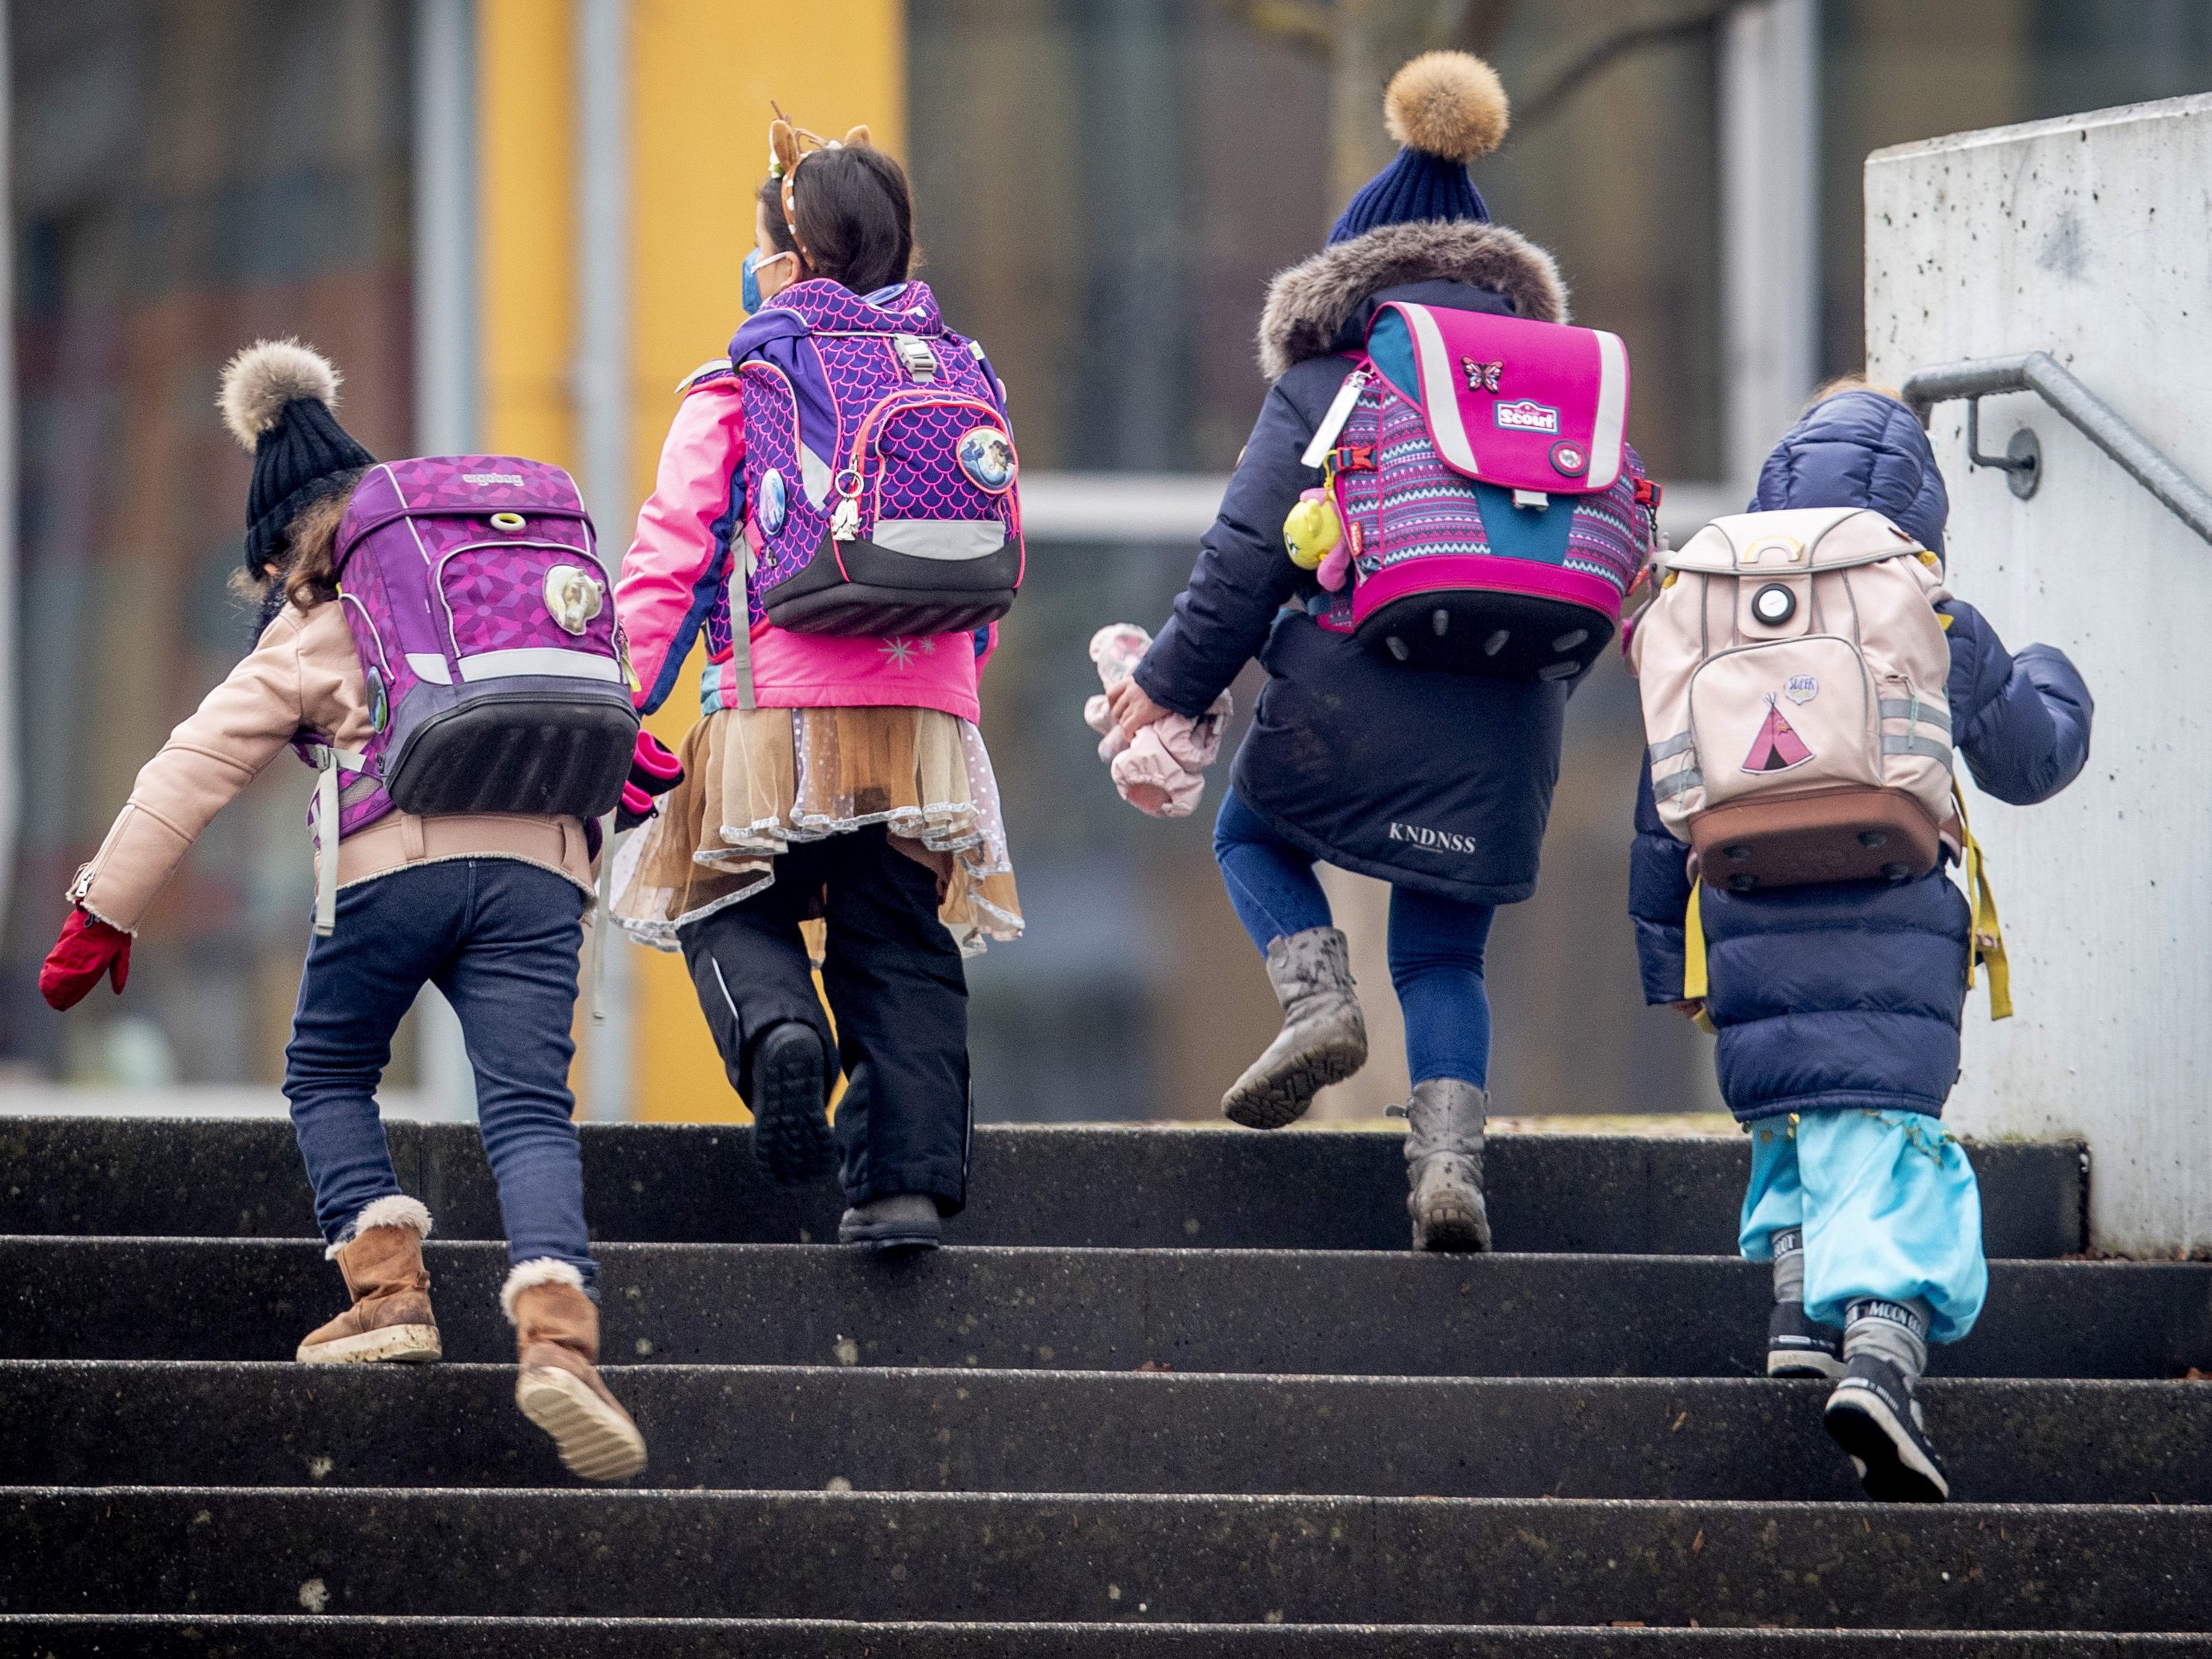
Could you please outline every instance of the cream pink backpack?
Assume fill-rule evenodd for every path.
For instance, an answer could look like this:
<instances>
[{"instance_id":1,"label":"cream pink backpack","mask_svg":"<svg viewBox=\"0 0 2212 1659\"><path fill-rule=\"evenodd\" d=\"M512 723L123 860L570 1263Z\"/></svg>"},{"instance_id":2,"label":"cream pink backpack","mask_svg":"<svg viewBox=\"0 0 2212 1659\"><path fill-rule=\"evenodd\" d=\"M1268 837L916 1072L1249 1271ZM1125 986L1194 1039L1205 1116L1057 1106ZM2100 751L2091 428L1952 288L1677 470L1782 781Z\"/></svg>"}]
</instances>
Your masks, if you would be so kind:
<instances>
[{"instance_id":1,"label":"cream pink backpack","mask_svg":"<svg viewBox=\"0 0 2212 1659\"><path fill-rule=\"evenodd\" d=\"M1627 656L1640 687L1654 795L1662 820L1692 849L1704 880L1734 891L1865 878L1901 880L1934 868L1946 830L1954 837L1947 635L1933 605L1946 596L1939 559L1880 514L1861 508L1814 508L1751 514L1717 519L1681 549L1656 554L1651 573L1659 590L1635 623Z\"/></svg>"}]
</instances>

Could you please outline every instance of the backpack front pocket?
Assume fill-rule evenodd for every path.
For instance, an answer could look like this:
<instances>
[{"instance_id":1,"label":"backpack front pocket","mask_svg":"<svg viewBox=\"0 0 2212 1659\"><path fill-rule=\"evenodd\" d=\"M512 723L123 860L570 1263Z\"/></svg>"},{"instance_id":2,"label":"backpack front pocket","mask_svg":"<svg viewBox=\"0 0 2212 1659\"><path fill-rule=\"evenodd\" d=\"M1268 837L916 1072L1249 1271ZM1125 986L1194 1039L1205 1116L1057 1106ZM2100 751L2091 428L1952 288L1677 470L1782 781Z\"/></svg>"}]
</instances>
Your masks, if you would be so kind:
<instances>
[{"instance_id":1,"label":"backpack front pocket","mask_svg":"<svg viewBox=\"0 0 2212 1659\"><path fill-rule=\"evenodd\" d=\"M1882 769L1875 702L1863 659L1850 641L1836 636L1814 635L1747 646L1716 655L1698 667L1689 683L1689 722L1706 807L1785 791L1793 793L1842 787L1881 787Z\"/></svg>"}]
</instances>

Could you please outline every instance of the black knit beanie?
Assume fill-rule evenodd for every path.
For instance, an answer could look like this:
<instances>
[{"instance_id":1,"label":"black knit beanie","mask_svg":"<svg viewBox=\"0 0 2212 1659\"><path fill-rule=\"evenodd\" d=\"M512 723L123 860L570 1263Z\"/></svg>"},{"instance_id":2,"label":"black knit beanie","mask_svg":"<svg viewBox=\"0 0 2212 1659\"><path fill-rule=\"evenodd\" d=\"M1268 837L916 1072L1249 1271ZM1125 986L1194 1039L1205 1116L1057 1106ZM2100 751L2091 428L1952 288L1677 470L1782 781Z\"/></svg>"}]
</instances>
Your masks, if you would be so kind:
<instances>
[{"instance_id":1,"label":"black knit beanie","mask_svg":"<svg viewBox=\"0 0 2212 1659\"><path fill-rule=\"evenodd\" d=\"M264 341L238 354L223 369L220 404L227 427L255 459L246 506L243 562L248 575L258 579L283 540L295 514L318 497L318 485L332 475L374 465L374 458L338 425L333 413L339 377L329 362L296 340Z\"/></svg>"}]
</instances>

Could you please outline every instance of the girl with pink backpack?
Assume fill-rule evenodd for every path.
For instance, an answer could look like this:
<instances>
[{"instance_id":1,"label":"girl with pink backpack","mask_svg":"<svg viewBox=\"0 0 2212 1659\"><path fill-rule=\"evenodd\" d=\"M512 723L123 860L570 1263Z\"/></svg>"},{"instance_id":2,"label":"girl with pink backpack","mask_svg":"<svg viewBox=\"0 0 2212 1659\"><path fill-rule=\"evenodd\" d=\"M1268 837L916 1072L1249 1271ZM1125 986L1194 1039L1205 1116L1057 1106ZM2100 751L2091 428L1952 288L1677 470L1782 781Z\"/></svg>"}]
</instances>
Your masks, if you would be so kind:
<instances>
[{"instance_id":1,"label":"girl with pink backpack","mask_svg":"<svg viewBox=\"0 0 2212 1659\"><path fill-rule=\"evenodd\" d=\"M881 1250L927 1249L965 1198L971 1112L963 955L1022 928L989 758L977 728L979 674L1023 574L1017 461L1001 386L979 345L945 328L927 283L911 281L912 209L904 171L856 127L839 143L814 139L779 119L771 127L772 169L754 204L757 246L744 264L744 323L721 358L689 376L616 595L645 711L672 696L695 639L707 647L698 720L681 747L686 777L627 861L615 914L634 938L684 955L732 1085L754 1114L756 1155L770 1177L790 1185L817 1178L838 1160L847 1201L840 1241ZM836 1021L834 1033L811 971L813 960ZM842 1073L834 1141L827 1103Z\"/></svg>"},{"instance_id":2,"label":"girl with pink backpack","mask_svg":"<svg viewBox=\"0 0 2212 1659\"><path fill-rule=\"evenodd\" d=\"M106 977L122 993L134 933L198 836L222 807L289 746L321 772L313 811L319 896L283 1082L329 1257L341 1271L351 1305L301 1341L296 1358L313 1364L436 1361L442 1352L422 1252L433 1218L396 1178L374 1095L395 1030L426 984L435 984L458 1013L474 1069L483 1135L508 1237L511 1267L499 1300L518 1337L517 1403L579 1475L623 1480L644 1468L645 1441L597 1372L599 1329L568 1073L582 924L592 902L598 816L627 794L637 734L588 521L565 472L510 457L464 457L379 464L336 421L337 372L298 343L263 341L226 367L220 402L228 427L253 457L240 590L263 606L258 642L144 768L98 853L70 884L69 918L40 978L53 1007L71 1008Z\"/></svg>"}]
</instances>

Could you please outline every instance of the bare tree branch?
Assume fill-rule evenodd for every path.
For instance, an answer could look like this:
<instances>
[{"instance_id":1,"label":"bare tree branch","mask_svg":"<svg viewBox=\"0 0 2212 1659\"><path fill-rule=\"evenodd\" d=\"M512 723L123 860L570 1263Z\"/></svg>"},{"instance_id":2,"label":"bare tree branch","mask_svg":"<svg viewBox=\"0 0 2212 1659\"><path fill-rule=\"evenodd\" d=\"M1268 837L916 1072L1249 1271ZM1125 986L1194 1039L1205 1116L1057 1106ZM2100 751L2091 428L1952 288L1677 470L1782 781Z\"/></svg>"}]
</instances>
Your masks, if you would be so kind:
<instances>
[{"instance_id":1,"label":"bare tree branch","mask_svg":"<svg viewBox=\"0 0 2212 1659\"><path fill-rule=\"evenodd\" d=\"M1221 0L1224 9L1238 17L1255 35L1284 42L1310 56L1326 62L1334 53L1334 32L1327 7L1304 0Z\"/></svg>"},{"instance_id":2,"label":"bare tree branch","mask_svg":"<svg viewBox=\"0 0 2212 1659\"><path fill-rule=\"evenodd\" d=\"M1620 59L1644 49L1694 37L1717 29L1733 12L1765 0L1717 0L1690 12L1628 26L1591 43L1543 88L1515 106L1513 130L1516 134L1540 124L1560 111L1589 82Z\"/></svg>"}]
</instances>

